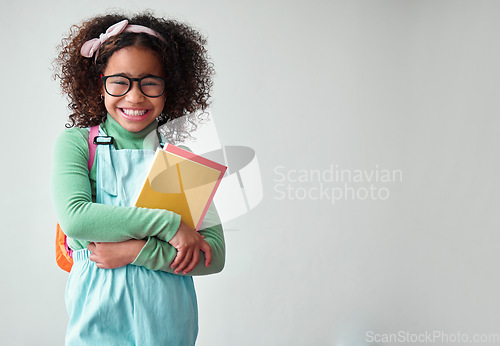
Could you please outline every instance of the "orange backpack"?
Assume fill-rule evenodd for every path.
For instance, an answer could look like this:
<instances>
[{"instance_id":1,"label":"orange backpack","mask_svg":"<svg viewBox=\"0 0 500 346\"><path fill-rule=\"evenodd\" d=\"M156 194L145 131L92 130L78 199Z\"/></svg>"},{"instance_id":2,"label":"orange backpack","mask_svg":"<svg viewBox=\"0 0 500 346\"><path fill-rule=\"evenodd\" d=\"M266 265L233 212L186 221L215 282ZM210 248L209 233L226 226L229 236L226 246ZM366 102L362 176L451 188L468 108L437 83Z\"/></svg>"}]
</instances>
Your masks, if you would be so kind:
<instances>
[{"instance_id":1,"label":"orange backpack","mask_svg":"<svg viewBox=\"0 0 500 346\"><path fill-rule=\"evenodd\" d=\"M56 261L59 267L65 271L70 272L73 264L72 251L67 244L67 238L62 229L58 223L56 227L56 236L55 245ZM89 143L89 155L88 166L89 174L94 162L95 155L97 144L96 140L98 136L99 126L90 127L88 145Z\"/></svg>"}]
</instances>

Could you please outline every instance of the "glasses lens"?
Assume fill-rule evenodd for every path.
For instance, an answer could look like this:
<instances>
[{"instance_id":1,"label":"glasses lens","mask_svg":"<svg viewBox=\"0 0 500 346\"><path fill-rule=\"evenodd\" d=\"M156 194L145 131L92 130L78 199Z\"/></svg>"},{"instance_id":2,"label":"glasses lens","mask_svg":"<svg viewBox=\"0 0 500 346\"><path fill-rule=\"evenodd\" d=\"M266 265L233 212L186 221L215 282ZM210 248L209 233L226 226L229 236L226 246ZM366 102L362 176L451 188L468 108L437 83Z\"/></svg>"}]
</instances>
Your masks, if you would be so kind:
<instances>
[{"instance_id":1,"label":"glasses lens","mask_svg":"<svg viewBox=\"0 0 500 346\"><path fill-rule=\"evenodd\" d=\"M111 76L106 79L106 84L105 86L108 93L113 96L120 96L124 94L129 90L130 82L127 78L120 76Z\"/></svg>"},{"instance_id":2,"label":"glasses lens","mask_svg":"<svg viewBox=\"0 0 500 346\"><path fill-rule=\"evenodd\" d=\"M165 84L164 79L152 76L151 77L147 77L142 79L141 84L140 86L142 91L146 96L153 97L157 97L164 93Z\"/></svg>"}]
</instances>

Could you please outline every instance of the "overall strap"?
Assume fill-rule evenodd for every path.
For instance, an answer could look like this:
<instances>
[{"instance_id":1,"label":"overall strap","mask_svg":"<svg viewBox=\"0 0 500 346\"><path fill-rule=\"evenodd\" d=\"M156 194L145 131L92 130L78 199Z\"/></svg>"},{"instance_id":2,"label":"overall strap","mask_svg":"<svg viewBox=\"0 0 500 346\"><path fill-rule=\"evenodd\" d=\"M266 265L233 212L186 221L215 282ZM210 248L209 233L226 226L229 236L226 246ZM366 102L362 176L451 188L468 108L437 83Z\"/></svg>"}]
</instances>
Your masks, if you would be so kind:
<instances>
[{"instance_id":1,"label":"overall strap","mask_svg":"<svg viewBox=\"0 0 500 346\"><path fill-rule=\"evenodd\" d=\"M99 130L99 125L90 128L89 135L88 143L89 147L89 151L88 170L90 171L93 165L97 146L98 145L94 142L94 138L98 136Z\"/></svg>"}]
</instances>

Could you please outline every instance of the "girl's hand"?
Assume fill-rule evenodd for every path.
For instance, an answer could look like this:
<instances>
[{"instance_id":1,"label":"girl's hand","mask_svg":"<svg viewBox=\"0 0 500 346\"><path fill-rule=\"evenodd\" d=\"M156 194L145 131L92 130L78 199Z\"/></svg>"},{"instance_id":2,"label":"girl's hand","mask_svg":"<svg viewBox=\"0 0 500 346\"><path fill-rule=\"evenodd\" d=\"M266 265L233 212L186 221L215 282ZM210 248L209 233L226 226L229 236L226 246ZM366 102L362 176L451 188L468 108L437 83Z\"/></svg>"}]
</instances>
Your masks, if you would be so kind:
<instances>
[{"instance_id":1,"label":"girl's hand","mask_svg":"<svg viewBox=\"0 0 500 346\"><path fill-rule=\"evenodd\" d=\"M212 250L210 246L200 234L183 222L182 221L174 237L168 242L178 251L177 255L171 265L171 268L175 268L174 273L178 275L181 271L184 275L190 272L198 263L200 259L200 250L205 252L205 266L209 267L212 257Z\"/></svg>"},{"instance_id":2,"label":"girl's hand","mask_svg":"<svg viewBox=\"0 0 500 346\"><path fill-rule=\"evenodd\" d=\"M147 240L140 240L132 239L127 241L122 242L106 243L102 242L90 243L87 248L91 253L89 259L94 262L95 262L98 268L107 269L112 269L122 267L133 262L143 247Z\"/></svg>"}]
</instances>

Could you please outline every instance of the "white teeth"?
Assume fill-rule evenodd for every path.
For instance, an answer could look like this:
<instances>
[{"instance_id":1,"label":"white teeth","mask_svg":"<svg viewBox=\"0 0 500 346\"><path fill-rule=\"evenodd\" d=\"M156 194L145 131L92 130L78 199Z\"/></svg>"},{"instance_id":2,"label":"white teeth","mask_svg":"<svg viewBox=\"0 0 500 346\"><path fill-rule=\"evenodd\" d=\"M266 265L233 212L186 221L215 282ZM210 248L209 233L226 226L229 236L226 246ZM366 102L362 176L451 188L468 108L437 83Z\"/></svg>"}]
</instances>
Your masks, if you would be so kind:
<instances>
[{"instance_id":1,"label":"white teeth","mask_svg":"<svg viewBox=\"0 0 500 346\"><path fill-rule=\"evenodd\" d=\"M127 109L122 109L122 111L126 114L130 116L140 116L144 115L147 111L147 110Z\"/></svg>"}]
</instances>

